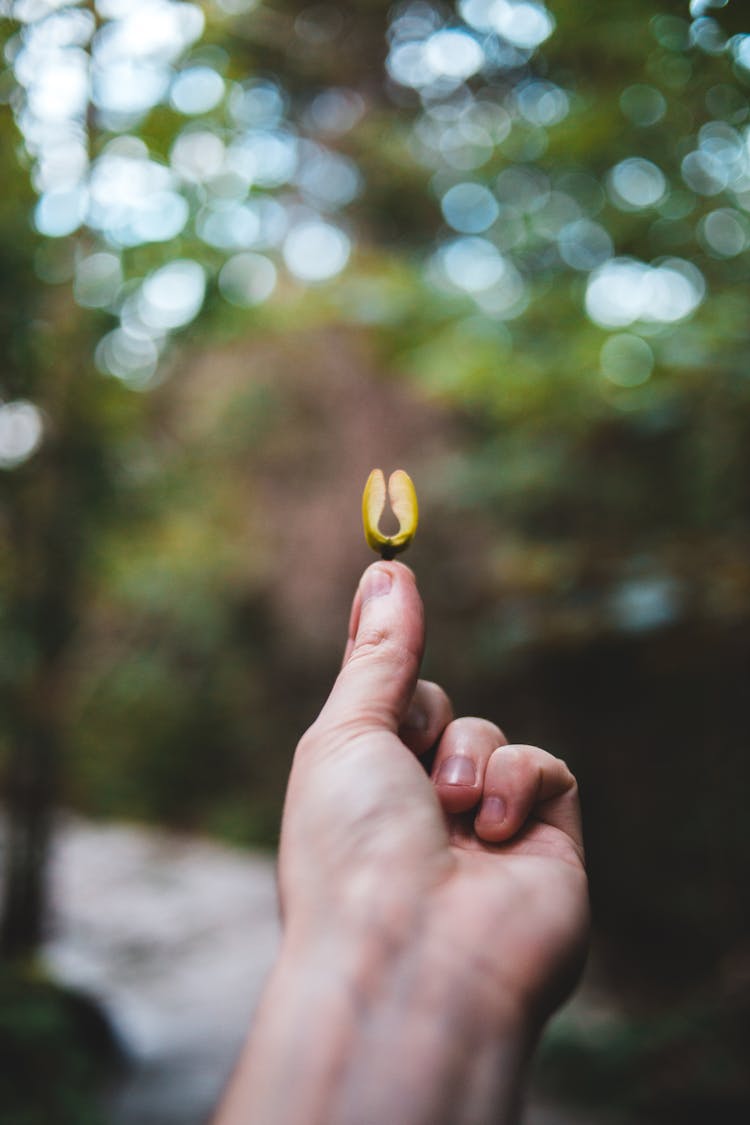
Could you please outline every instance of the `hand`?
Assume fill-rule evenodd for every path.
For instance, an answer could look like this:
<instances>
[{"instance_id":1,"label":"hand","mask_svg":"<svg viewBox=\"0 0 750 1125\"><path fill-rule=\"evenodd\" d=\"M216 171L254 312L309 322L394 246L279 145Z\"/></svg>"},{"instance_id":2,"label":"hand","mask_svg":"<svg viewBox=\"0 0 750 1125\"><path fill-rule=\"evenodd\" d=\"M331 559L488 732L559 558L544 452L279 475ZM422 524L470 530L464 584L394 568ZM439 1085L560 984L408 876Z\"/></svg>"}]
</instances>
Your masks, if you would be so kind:
<instances>
[{"instance_id":1,"label":"hand","mask_svg":"<svg viewBox=\"0 0 750 1125\"><path fill-rule=\"evenodd\" d=\"M563 762L532 746L511 746L496 725L477 718L452 719L449 700L439 687L417 680L424 639L422 608L411 571L397 563L374 565L366 572L354 602L344 665L321 716L301 741L288 787L280 861L280 890L287 923L305 932L337 925L352 931L379 932L393 942L412 940L417 930L422 943L485 1002L531 1004L544 1017L565 992L581 959L588 912L576 781ZM430 777L414 753L427 750L440 739Z\"/></svg>"},{"instance_id":2,"label":"hand","mask_svg":"<svg viewBox=\"0 0 750 1125\"><path fill-rule=\"evenodd\" d=\"M290 778L282 828L279 874L285 937L281 957L264 1002L248 1056L226 1105L238 1107L250 1095L264 1124L472 1122L510 1120L521 1070L540 1025L573 984L584 956L588 911L576 782L564 763L534 746L511 746L495 724L476 718L453 719L448 698L438 686L417 680L424 639L422 607L412 573L399 563L376 563L366 571L354 601L344 664L321 715L300 742ZM429 776L418 757L437 742L437 750ZM287 1066L298 1076L292 1086L280 1078ZM225 1115L219 1125L257 1118Z\"/></svg>"}]
</instances>

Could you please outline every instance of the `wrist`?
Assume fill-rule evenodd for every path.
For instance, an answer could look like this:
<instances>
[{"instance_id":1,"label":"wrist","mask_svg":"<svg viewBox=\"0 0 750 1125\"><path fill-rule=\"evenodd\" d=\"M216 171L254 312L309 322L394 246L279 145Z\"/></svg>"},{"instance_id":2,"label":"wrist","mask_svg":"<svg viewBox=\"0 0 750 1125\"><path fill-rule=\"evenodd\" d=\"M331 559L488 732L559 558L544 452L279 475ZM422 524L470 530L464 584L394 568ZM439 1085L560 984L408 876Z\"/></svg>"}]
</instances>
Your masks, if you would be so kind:
<instances>
[{"instance_id":1,"label":"wrist","mask_svg":"<svg viewBox=\"0 0 750 1125\"><path fill-rule=\"evenodd\" d=\"M269 980L243 1060L215 1125L247 1125L258 1120L279 1125L350 1125L351 1121L397 1125L472 1125L514 1121L519 1082L534 1039L516 1003L482 1002L478 990L467 988L467 977L411 937L408 942L371 934L353 934L345 941L339 932L310 934L289 929L278 961Z\"/></svg>"}]
</instances>

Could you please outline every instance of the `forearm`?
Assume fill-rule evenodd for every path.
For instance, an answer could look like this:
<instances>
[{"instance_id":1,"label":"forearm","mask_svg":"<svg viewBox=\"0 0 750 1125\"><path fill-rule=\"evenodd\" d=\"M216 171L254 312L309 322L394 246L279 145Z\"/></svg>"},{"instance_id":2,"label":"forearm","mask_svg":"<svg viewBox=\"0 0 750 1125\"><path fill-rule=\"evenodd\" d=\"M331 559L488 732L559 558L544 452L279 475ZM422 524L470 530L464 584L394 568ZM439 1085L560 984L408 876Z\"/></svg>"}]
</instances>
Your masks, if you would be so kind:
<instances>
[{"instance_id":1,"label":"forearm","mask_svg":"<svg viewBox=\"0 0 750 1125\"><path fill-rule=\"evenodd\" d=\"M464 975L415 943L401 945L370 939L343 944L287 942L269 981L245 1052L214 1125L393 1125L508 1125L515 1121L520 1082L533 1038L517 1010L498 1002L484 1003L481 988L469 987Z\"/></svg>"}]
</instances>

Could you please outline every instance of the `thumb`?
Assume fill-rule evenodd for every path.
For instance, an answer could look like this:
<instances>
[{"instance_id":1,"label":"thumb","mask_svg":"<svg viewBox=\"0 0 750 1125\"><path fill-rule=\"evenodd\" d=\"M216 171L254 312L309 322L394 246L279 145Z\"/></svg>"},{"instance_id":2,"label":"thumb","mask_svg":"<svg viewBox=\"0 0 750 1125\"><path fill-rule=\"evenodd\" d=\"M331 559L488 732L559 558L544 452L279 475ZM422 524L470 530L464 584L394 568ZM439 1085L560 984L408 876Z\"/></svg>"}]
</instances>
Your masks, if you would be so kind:
<instances>
[{"instance_id":1,"label":"thumb","mask_svg":"<svg viewBox=\"0 0 750 1125\"><path fill-rule=\"evenodd\" d=\"M316 725L328 729L345 725L350 733L357 730L387 729L396 732L409 706L416 686L424 644L423 606L413 574L405 565L395 562L378 562L368 567L361 580L353 603L345 661Z\"/></svg>"}]
</instances>

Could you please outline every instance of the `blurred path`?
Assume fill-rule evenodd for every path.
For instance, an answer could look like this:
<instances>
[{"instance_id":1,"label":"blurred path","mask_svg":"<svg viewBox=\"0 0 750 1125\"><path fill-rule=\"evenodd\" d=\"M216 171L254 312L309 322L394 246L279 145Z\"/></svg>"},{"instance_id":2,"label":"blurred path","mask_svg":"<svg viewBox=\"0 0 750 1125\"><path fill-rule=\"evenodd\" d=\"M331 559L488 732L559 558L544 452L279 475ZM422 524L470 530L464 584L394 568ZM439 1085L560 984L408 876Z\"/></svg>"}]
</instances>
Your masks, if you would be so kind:
<instances>
[{"instance_id":1,"label":"blurred path","mask_svg":"<svg viewBox=\"0 0 750 1125\"><path fill-rule=\"evenodd\" d=\"M56 921L54 934L44 950L54 976L99 998L134 1064L110 1098L111 1125L193 1125L204 1122L233 1064L276 949L279 934L273 859L208 842L125 825L98 825L67 818L59 834L52 879Z\"/></svg>"},{"instance_id":2,"label":"blurred path","mask_svg":"<svg viewBox=\"0 0 750 1125\"><path fill-rule=\"evenodd\" d=\"M60 828L52 874L55 926L44 952L54 976L95 996L105 1008L133 1063L108 1100L109 1125L205 1125L236 1057L276 949L279 934L273 859L202 840L121 824L95 824L67 817ZM523 1125L606 1125L604 1120L532 1100Z\"/></svg>"}]
</instances>

